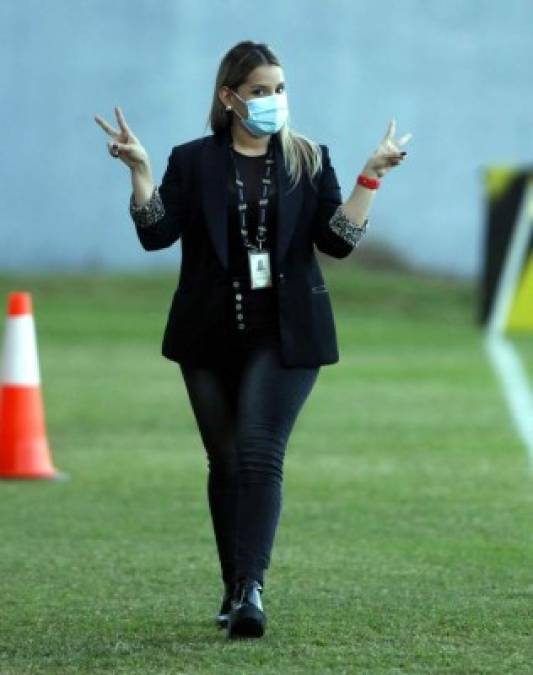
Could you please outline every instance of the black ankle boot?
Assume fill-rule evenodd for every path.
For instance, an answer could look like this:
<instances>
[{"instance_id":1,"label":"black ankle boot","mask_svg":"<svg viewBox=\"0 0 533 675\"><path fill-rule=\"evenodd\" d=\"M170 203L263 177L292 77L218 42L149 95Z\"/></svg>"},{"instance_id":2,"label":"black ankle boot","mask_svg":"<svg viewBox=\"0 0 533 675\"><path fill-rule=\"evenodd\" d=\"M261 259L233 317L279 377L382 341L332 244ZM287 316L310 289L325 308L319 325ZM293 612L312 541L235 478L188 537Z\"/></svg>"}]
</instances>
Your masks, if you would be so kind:
<instances>
[{"instance_id":1,"label":"black ankle boot","mask_svg":"<svg viewBox=\"0 0 533 675\"><path fill-rule=\"evenodd\" d=\"M233 583L226 582L224 592L220 609L218 614L215 620L217 625L221 628L227 627L229 615L231 608L231 604L233 596L234 596L235 584Z\"/></svg>"},{"instance_id":2,"label":"black ankle boot","mask_svg":"<svg viewBox=\"0 0 533 675\"><path fill-rule=\"evenodd\" d=\"M264 588L258 580L246 578L237 581L235 588L228 620L228 638L249 637L261 637L264 633L267 619L263 610L261 594Z\"/></svg>"}]
</instances>

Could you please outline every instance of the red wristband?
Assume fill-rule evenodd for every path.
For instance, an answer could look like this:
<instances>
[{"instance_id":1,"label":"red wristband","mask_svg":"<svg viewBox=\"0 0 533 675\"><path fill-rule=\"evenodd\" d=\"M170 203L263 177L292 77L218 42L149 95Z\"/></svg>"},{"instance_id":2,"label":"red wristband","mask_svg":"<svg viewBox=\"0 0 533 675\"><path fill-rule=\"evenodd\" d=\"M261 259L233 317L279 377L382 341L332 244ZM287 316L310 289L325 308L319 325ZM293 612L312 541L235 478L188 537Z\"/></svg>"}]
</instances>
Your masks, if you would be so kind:
<instances>
[{"instance_id":1,"label":"red wristband","mask_svg":"<svg viewBox=\"0 0 533 675\"><path fill-rule=\"evenodd\" d=\"M375 189L379 188L380 184L379 179L375 178L371 178L360 174L357 179L357 183L369 189Z\"/></svg>"}]
</instances>

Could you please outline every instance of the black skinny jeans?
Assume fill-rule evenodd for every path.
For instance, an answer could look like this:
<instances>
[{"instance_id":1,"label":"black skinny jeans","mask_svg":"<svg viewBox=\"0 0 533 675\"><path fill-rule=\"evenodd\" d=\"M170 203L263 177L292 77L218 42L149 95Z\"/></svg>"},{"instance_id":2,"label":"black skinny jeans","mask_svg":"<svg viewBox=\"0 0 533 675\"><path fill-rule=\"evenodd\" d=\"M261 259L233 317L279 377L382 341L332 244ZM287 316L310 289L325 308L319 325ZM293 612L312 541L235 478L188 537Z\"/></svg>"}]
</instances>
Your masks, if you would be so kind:
<instances>
[{"instance_id":1,"label":"black skinny jeans","mask_svg":"<svg viewBox=\"0 0 533 675\"><path fill-rule=\"evenodd\" d=\"M317 378L319 367L305 368L287 368L280 364L278 339L273 336L256 344L246 343L229 350L227 359L216 365L179 364L207 456L208 469L207 488L209 505L223 581L230 584L243 576L259 580L264 586L264 571L269 567L271 552L282 506L283 461L289 436L298 415Z\"/></svg>"}]
</instances>

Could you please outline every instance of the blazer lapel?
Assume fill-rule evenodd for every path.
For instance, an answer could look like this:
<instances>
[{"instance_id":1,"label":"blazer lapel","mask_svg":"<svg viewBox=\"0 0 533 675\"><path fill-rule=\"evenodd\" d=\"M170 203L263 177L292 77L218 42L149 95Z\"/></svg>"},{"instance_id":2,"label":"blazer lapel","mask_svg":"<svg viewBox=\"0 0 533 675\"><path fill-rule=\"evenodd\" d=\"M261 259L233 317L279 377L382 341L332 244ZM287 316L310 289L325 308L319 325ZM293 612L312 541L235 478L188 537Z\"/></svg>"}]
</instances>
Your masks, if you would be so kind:
<instances>
[{"instance_id":1,"label":"blazer lapel","mask_svg":"<svg viewBox=\"0 0 533 675\"><path fill-rule=\"evenodd\" d=\"M302 182L300 181L296 187L290 191L290 179L286 169L280 141L277 135L274 138L277 186L278 191L276 260L279 265L283 259L287 250L296 225L297 219L301 212L303 193Z\"/></svg>"},{"instance_id":2,"label":"blazer lapel","mask_svg":"<svg viewBox=\"0 0 533 675\"><path fill-rule=\"evenodd\" d=\"M202 147L202 165L201 169L202 203L208 231L215 250L223 267L228 269L227 207L228 209L227 179L231 160L229 152L228 139L227 134L218 134L208 137Z\"/></svg>"},{"instance_id":3,"label":"blazer lapel","mask_svg":"<svg viewBox=\"0 0 533 675\"><path fill-rule=\"evenodd\" d=\"M209 234L218 257L224 269L228 269L228 255L227 210L228 206L227 183L228 172L232 169L229 147L229 128L225 132L208 137L209 142L203 143L202 160L202 204ZM283 259L293 234L302 203L302 191L301 182L291 192L289 178L286 170L279 137L274 136L274 142L277 191L277 231L275 256L278 264Z\"/></svg>"}]
</instances>

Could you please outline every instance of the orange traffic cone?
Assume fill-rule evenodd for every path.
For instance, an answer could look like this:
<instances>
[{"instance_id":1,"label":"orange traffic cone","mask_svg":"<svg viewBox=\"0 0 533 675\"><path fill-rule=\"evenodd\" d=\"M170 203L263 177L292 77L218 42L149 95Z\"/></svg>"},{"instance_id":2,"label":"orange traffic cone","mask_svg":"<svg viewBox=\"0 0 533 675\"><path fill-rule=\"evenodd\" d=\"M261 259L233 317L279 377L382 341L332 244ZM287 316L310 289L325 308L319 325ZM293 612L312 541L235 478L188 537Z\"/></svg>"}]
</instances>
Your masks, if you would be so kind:
<instances>
[{"instance_id":1,"label":"orange traffic cone","mask_svg":"<svg viewBox=\"0 0 533 675\"><path fill-rule=\"evenodd\" d=\"M30 293L16 292L10 294L8 300L8 312L0 371L0 478L57 478L62 475L52 466L46 434L43 404L40 383L40 374L35 327L32 311L32 301Z\"/></svg>"}]
</instances>

